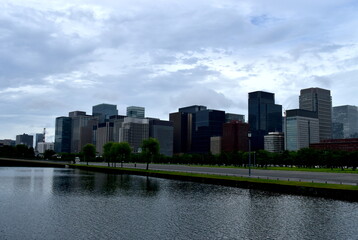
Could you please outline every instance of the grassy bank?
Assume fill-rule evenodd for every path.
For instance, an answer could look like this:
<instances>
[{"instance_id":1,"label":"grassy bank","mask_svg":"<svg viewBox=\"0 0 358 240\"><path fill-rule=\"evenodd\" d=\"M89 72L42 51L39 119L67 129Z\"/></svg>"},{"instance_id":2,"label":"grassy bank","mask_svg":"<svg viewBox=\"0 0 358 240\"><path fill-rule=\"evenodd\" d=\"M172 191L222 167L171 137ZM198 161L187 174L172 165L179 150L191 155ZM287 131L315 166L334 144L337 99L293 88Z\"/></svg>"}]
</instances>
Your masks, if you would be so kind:
<instances>
[{"instance_id":1,"label":"grassy bank","mask_svg":"<svg viewBox=\"0 0 358 240\"><path fill-rule=\"evenodd\" d=\"M240 177L209 174L204 174L180 172L149 170L126 168L85 165L71 164L70 166L72 167L89 170L98 171L109 173L130 174L158 177L172 179L193 181L197 182L214 184L238 187L264 190L292 194L322 197L353 201L358 201L358 186L333 184L315 183L308 182L286 181L277 180Z\"/></svg>"},{"instance_id":2,"label":"grassy bank","mask_svg":"<svg viewBox=\"0 0 358 240\"><path fill-rule=\"evenodd\" d=\"M289 171L299 171L314 172L318 172L337 173L349 173L358 174L358 170L346 169L342 170L341 168L332 168L334 169L328 168L310 168L290 167L253 167L250 169L265 170L270 170ZM218 168L216 167L225 168L233 168L248 169L248 167L227 166L215 165L189 165L187 166L198 167L213 167Z\"/></svg>"}]
</instances>

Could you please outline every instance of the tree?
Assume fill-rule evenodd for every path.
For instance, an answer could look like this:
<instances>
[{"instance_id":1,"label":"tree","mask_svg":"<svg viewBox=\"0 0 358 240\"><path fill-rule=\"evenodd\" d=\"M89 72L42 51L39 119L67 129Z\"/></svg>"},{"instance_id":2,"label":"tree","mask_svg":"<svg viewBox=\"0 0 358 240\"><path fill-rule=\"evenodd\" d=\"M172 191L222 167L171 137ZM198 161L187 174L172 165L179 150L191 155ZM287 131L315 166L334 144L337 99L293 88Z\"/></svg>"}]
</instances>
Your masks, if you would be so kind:
<instances>
[{"instance_id":1,"label":"tree","mask_svg":"<svg viewBox=\"0 0 358 240\"><path fill-rule=\"evenodd\" d=\"M88 166L88 161L89 161L93 160L96 156L96 149L94 145L92 144L87 144L83 147L82 151L83 151L84 158L87 163Z\"/></svg>"},{"instance_id":2,"label":"tree","mask_svg":"<svg viewBox=\"0 0 358 240\"><path fill-rule=\"evenodd\" d=\"M121 162L129 158L129 157L131 153L131 148L128 142L122 142L120 143L113 143L110 149L110 155L113 162L117 162L117 161ZM123 166L122 164L121 166Z\"/></svg>"},{"instance_id":3,"label":"tree","mask_svg":"<svg viewBox=\"0 0 358 240\"><path fill-rule=\"evenodd\" d=\"M52 159L52 156L56 154L57 153L53 150L49 149L47 150L45 150L44 155L44 159Z\"/></svg>"},{"instance_id":4,"label":"tree","mask_svg":"<svg viewBox=\"0 0 358 240\"><path fill-rule=\"evenodd\" d=\"M111 154L111 149L114 143L112 142L107 142L107 143L103 145L103 156L106 162L107 161L108 163L108 167L110 166Z\"/></svg>"},{"instance_id":5,"label":"tree","mask_svg":"<svg viewBox=\"0 0 358 240\"><path fill-rule=\"evenodd\" d=\"M153 157L157 156L159 153L160 145L159 147L159 142L157 139L153 138L148 138L150 139L144 139L142 143L142 152L145 156L147 161L147 165L146 170L148 170L149 166L149 161L153 161Z\"/></svg>"}]
</instances>

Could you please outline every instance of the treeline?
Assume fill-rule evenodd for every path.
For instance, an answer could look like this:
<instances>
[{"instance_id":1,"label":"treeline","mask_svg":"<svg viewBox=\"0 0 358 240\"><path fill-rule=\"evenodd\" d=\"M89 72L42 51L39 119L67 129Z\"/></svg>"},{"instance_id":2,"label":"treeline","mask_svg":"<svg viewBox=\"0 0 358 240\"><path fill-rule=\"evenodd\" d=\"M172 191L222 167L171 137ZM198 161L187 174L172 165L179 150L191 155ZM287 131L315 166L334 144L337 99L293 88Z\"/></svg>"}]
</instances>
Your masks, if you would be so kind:
<instances>
[{"instance_id":1,"label":"treeline","mask_svg":"<svg viewBox=\"0 0 358 240\"><path fill-rule=\"evenodd\" d=\"M33 148L25 145L19 144L20 145L12 146L5 145L1 147L0 148L0 157L13 158L30 159L34 159L35 157L35 153Z\"/></svg>"},{"instance_id":2,"label":"treeline","mask_svg":"<svg viewBox=\"0 0 358 240\"><path fill-rule=\"evenodd\" d=\"M272 153L264 150L260 150L255 152L251 152L251 165L256 167L265 168L269 166L284 167L319 168L342 168L340 169L350 168L354 170L358 167L358 151L353 152L339 151L325 151L307 148L305 148L298 151L285 151L282 153ZM172 157L167 157L161 155L154 159L154 163L188 164L201 165L208 165L248 167L249 161L249 152L225 152L218 155L206 154L189 154L175 155ZM132 161L139 162L145 162L141 155L132 156Z\"/></svg>"},{"instance_id":3,"label":"treeline","mask_svg":"<svg viewBox=\"0 0 358 240\"><path fill-rule=\"evenodd\" d=\"M150 162L155 163L182 164L205 165L229 166L248 167L249 161L249 152L225 152L218 155L206 154L183 154L170 157L158 154L158 149L151 150L152 154L145 151L141 154L131 153L127 145L107 144L108 149L104 150L104 155L100 157L95 157L92 150L90 150L92 157L86 157L85 153L76 154L64 153L56 154L52 149L45 152L43 158L46 159L66 161L74 161L77 156L83 161L109 162L113 163L126 162L146 163ZM358 151L351 152L331 150L320 150L305 148L298 151L285 151L282 153L272 153L264 150L260 150L255 152L251 152L251 165L262 168L270 166L312 168L339 168L343 169L350 168L354 170L358 167ZM0 147L0 157L28 159L32 159L36 158L33 149L23 145L16 146L6 146ZM154 148L158 148L158 143L154 142ZM143 145L144 149L148 149Z\"/></svg>"}]
</instances>

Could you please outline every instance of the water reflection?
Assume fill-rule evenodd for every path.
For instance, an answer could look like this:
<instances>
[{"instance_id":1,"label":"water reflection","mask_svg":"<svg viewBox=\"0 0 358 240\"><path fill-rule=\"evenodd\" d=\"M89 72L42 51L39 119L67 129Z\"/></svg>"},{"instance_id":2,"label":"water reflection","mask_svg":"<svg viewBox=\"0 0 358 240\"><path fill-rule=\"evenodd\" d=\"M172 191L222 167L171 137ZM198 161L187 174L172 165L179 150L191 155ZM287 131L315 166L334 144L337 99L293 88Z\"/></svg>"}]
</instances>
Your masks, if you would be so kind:
<instances>
[{"instance_id":1,"label":"water reflection","mask_svg":"<svg viewBox=\"0 0 358 240\"><path fill-rule=\"evenodd\" d=\"M0 239L355 239L358 234L358 204L347 202L299 196L293 196L260 191L195 183L138 176L106 174L72 169L28 168L0 168Z\"/></svg>"},{"instance_id":2,"label":"water reflection","mask_svg":"<svg viewBox=\"0 0 358 240\"><path fill-rule=\"evenodd\" d=\"M106 174L87 171L83 171L76 169L70 169L66 170L55 170L53 180L53 190L54 194L88 194L88 193L105 195L109 196L119 194L131 196L129 195L149 196L147 197L154 196L159 192L159 185L156 179L145 177L134 177L130 175Z\"/></svg>"}]
</instances>

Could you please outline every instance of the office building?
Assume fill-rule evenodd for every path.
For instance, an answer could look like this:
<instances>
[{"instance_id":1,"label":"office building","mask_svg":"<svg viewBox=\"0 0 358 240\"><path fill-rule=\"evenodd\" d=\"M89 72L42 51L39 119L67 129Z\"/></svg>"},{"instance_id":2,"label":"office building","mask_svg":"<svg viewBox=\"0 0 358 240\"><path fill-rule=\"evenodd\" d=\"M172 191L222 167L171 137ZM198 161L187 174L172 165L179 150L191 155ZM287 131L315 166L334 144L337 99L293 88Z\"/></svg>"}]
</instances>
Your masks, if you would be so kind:
<instances>
[{"instance_id":1,"label":"office building","mask_svg":"<svg viewBox=\"0 0 358 240\"><path fill-rule=\"evenodd\" d=\"M149 122L149 136L158 140L160 147L160 154L162 154L166 156L172 156L173 154L173 135L174 131L173 127L173 123L169 121L165 121L157 119L150 119Z\"/></svg>"},{"instance_id":2,"label":"office building","mask_svg":"<svg viewBox=\"0 0 358 240\"><path fill-rule=\"evenodd\" d=\"M292 110L287 110L286 113L285 128L284 126L285 134L285 150L296 151L302 148L308 148L311 143L319 143L319 125L318 114L317 112L309 111L301 109L294 109Z\"/></svg>"},{"instance_id":3,"label":"office building","mask_svg":"<svg viewBox=\"0 0 358 240\"><path fill-rule=\"evenodd\" d=\"M318 116L319 124L319 135L320 141L327 139L332 139L332 98L330 94L330 90L323 89L319 88L308 88L300 90L299 103L299 109L303 109L305 110L317 112Z\"/></svg>"},{"instance_id":4,"label":"office building","mask_svg":"<svg viewBox=\"0 0 358 240\"><path fill-rule=\"evenodd\" d=\"M179 108L178 112L170 113L169 117L169 121L173 123L174 132L173 139L173 153L175 154L188 153L192 151L192 136L193 128L194 124L193 119L195 120L195 113L199 111L206 110L207 108L206 106L196 105L180 108Z\"/></svg>"},{"instance_id":5,"label":"office building","mask_svg":"<svg viewBox=\"0 0 358 240\"><path fill-rule=\"evenodd\" d=\"M95 141L96 151L100 154L104 153L103 152L103 145L109 142L113 142L114 140L113 135L113 131L114 123L112 122L105 122L103 123L99 123L95 126L93 128L94 135L95 137Z\"/></svg>"},{"instance_id":6,"label":"office building","mask_svg":"<svg viewBox=\"0 0 358 240\"><path fill-rule=\"evenodd\" d=\"M348 139L332 139L324 140L319 143L316 143L310 144L310 148L316 149L319 150L334 150L351 152L358 151L358 138L350 138Z\"/></svg>"},{"instance_id":7,"label":"office building","mask_svg":"<svg viewBox=\"0 0 358 240\"><path fill-rule=\"evenodd\" d=\"M357 106L345 105L343 106L339 106L333 107L333 138L337 139L346 138L357 138L358 136L358 110Z\"/></svg>"},{"instance_id":8,"label":"office building","mask_svg":"<svg viewBox=\"0 0 358 240\"><path fill-rule=\"evenodd\" d=\"M71 151L71 133L72 129L71 127L72 123L72 119L69 117L58 117L56 118L55 131L55 152L60 153L64 152L65 153L70 153Z\"/></svg>"},{"instance_id":9,"label":"office building","mask_svg":"<svg viewBox=\"0 0 358 240\"><path fill-rule=\"evenodd\" d=\"M332 122L332 139L343 139L344 137L344 124L342 123L336 122Z\"/></svg>"},{"instance_id":10,"label":"office building","mask_svg":"<svg viewBox=\"0 0 358 240\"><path fill-rule=\"evenodd\" d=\"M16 146L16 142L15 140L7 139L2 139L4 140L0 140L0 145L5 146Z\"/></svg>"},{"instance_id":11,"label":"office building","mask_svg":"<svg viewBox=\"0 0 358 240\"><path fill-rule=\"evenodd\" d=\"M222 136L223 129L223 125L225 122L225 112L218 110L207 109L196 112L193 116L192 139L191 152L196 153L210 153L210 138L216 136Z\"/></svg>"},{"instance_id":12,"label":"office building","mask_svg":"<svg viewBox=\"0 0 358 240\"><path fill-rule=\"evenodd\" d=\"M269 132L267 136L266 134L264 137L264 149L269 152L275 153L279 153L283 152L284 148L284 134L281 132Z\"/></svg>"},{"instance_id":13,"label":"office building","mask_svg":"<svg viewBox=\"0 0 358 240\"><path fill-rule=\"evenodd\" d=\"M25 134L25 133L21 135L17 135L16 138L16 145L22 144L20 145L25 145L29 148L33 148L33 136L31 135Z\"/></svg>"},{"instance_id":14,"label":"office building","mask_svg":"<svg viewBox=\"0 0 358 240\"><path fill-rule=\"evenodd\" d=\"M282 106L275 103L275 98L273 93L259 91L249 93L248 106L249 104L248 113L249 116L248 121L250 126L251 138L251 142L252 150L264 149L264 136L271 132L282 132Z\"/></svg>"},{"instance_id":15,"label":"office building","mask_svg":"<svg viewBox=\"0 0 358 240\"><path fill-rule=\"evenodd\" d=\"M50 150L54 150L54 143L48 142L39 142L37 148L37 150L39 154L43 154L45 151Z\"/></svg>"},{"instance_id":16,"label":"office building","mask_svg":"<svg viewBox=\"0 0 358 240\"><path fill-rule=\"evenodd\" d=\"M98 117L95 117L90 115L86 115L86 112L80 111L74 111L69 113L69 117L71 118L71 153L80 153L85 145L91 143L92 145L93 141L93 126L98 124Z\"/></svg>"},{"instance_id":17,"label":"office building","mask_svg":"<svg viewBox=\"0 0 358 240\"><path fill-rule=\"evenodd\" d=\"M93 116L97 116L99 119L99 123L102 123L108 121L112 115L113 116L118 115L117 105L107 104L100 104L92 107L92 114Z\"/></svg>"},{"instance_id":18,"label":"office building","mask_svg":"<svg viewBox=\"0 0 358 240\"><path fill-rule=\"evenodd\" d=\"M126 117L123 120L122 126L119 130L119 142L128 142L132 149L134 153L137 153L141 151L141 146L144 139L148 139L149 137L149 120L147 119L143 119Z\"/></svg>"},{"instance_id":19,"label":"office building","mask_svg":"<svg viewBox=\"0 0 358 240\"><path fill-rule=\"evenodd\" d=\"M180 112L176 112L174 113L170 113L169 117L169 121L173 123L174 132L173 135L173 153L176 154L185 153L190 152L191 148L191 143L192 121L192 114L188 113Z\"/></svg>"},{"instance_id":20,"label":"office building","mask_svg":"<svg viewBox=\"0 0 358 240\"><path fill-rule=\"evenodd\" d=\"M141 119L145 118L145 108L143 107L134 106L131 106L127 107L127 117L138 118L143 118Z\"/></svg>"},{"instance_id":21,"label":"office building","mask_svg":"<svg viewBox=\"0 0 358 240\"><path fill-rule=\"evenodd\" d=\"M35 136L35 151L38 151L38 143L43 142L45 142L45 135L42 133L36 133Z\"/></svg>"},{"instance_id":22,"label":"office building","mask_svg":"<svg viewBox=\"0 0 358 240\"><path fill-rule=\"evenodd\" d=\"M231 121L231 122L223 124L223 133L221 141L222 141L222 151L225 152L233 152L242 151L246 152L249 150L248 147L249 142L248 135L249 129L249 125L250 124L239 121Z\"/></svg>"}]
</instances>

